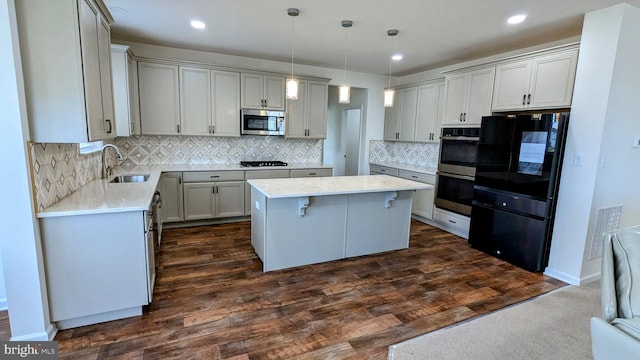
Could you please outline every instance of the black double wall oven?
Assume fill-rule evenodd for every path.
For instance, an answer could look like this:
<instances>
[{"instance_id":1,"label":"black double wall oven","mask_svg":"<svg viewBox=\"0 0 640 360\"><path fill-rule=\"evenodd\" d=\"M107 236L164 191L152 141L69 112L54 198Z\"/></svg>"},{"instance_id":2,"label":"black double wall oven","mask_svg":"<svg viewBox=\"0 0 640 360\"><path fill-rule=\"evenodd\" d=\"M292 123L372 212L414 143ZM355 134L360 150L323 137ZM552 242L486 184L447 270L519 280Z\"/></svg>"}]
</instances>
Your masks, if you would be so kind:
<instances>
[{"instance_id":1,"label":"black double wall oven","mask_svg":"<svg viewBox=\"0 0 640 360\"><path fill-rule=\"evenodd\" d=\"M438 170L438 175L435 204L439 208L467 216L471 215L474 182L476 171L476 158L480 128L442 128Z\"/></svg>"}]
</instances>

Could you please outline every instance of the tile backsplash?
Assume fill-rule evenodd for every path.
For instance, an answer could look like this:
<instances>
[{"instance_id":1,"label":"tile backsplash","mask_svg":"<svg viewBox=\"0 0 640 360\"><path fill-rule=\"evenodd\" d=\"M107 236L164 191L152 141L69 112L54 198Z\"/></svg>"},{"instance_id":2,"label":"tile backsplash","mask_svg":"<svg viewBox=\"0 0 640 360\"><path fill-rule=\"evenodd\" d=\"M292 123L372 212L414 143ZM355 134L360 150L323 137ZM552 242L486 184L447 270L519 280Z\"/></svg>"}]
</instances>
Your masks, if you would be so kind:
<instances>
[{"instance_id":1,"label":"tile backsplash","mask_svg":"<svg viewBox=\"0 0 640 360\"><path fill-rule=\"evenodd\" d=\"M124 167L131 167L136 165L159 164L237 164L244 160L278 160L286 162L305 163L322 163L322 148L323 140L287 139L273 136L243 136L239 138L184 136L133 136L116 138L116 145L120 148L126 160L120 165Z\"/></svg>"},{"instance_id":2,"label":"tile backsplash","mask_svg":"<svg viewBox=\"0 0 640 360\"><path fill-rule=\"evenodd\" d=\"M133 136L116 138L115 142L126 160L118 165L128 168L138 165L163 164L237 164L243 160L277 160L300 163L322 163L322 140L288 139L271 136L243 136L239 138L200 137L180 136ZM79 153L78 144L38 143L29 143L34 180L36 203L38 212L59 201L93 180L101 177L101 152L84 155ZM116 165L115 152L109 149L106 154L107 165L112 166Z\"/></svg>"},{"instance_id":3,"label":"tile backsplash","mask_svg":"<svg viewBox=\"0 0 640 360\"><path fill-rule=\"evenodd\" d=\"M91 181L101 177L101 153L79 154L78 144L38 143L29 143L29 148L32 165L37 209L40 211L69 195ZM115 153L109 149L106 159L109 166L115 165Z\"/></svg>"},{"instance_id":4,"label":"tile backsplash","mask_svg":"<svg viewBox=\"0 0 640 360\"><path fill-rule=\"evenodd\" d=\"M435 143L392 142L376 140L370 141L369 156L369 162L378 163L399 163L408 165L421 166L432 168L437 168L439 148L439 144Z\"/></svg>"}]
</instances>

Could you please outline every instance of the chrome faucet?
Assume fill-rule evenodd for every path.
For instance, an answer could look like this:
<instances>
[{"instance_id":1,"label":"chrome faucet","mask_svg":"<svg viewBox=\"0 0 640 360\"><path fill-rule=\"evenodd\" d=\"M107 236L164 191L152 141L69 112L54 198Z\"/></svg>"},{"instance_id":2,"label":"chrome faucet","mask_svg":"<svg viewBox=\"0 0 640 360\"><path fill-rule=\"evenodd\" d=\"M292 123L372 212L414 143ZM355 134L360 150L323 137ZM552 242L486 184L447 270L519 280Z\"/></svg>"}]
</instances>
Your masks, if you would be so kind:
<instances>
[{"instance_id":1,"label":"chrome faucet","mask_svg":"<svg viewBox=\"0 0 640 360\"><path fill-rule=\"evenodd\" d=\"M109 147L113 147L116 152L117 159L122 162L124 159L118 147L112 144L105 144L101 149L101 153L102 175L102 179L107 179L112 173L112 168L106 166L105 157L105 150Z\"/></svg>"}]
</instances>

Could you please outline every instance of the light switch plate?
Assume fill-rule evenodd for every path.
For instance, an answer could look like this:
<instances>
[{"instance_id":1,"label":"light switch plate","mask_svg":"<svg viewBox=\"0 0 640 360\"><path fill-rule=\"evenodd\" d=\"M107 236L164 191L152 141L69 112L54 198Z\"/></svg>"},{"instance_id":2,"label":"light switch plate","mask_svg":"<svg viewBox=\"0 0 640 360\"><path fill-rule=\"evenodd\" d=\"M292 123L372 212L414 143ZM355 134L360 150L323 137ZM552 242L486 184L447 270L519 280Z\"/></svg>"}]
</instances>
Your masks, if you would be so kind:
<instances>
[{"instance_id":1,"label":"light switch plate","mask_svg":"<svg viewBox=\"0 0 640 360\"><path fill-rule=\"evenodd\" d=\"M577 166L582 166L583 164L583 160L584 154L582 153L575 153L574 156L574 165Z\"/></svg>"},{"instance_id":2,"label":"light switch plate","mask_svg":"<svg viewBox=\"0 0 640 360\"><path fill-rule=\"evenodd\" d=\"M634 136L633 139L633 143L632 147L635 148L639 147L640 145L640 138L638 136Z\"/></svg>"}]
</instances>

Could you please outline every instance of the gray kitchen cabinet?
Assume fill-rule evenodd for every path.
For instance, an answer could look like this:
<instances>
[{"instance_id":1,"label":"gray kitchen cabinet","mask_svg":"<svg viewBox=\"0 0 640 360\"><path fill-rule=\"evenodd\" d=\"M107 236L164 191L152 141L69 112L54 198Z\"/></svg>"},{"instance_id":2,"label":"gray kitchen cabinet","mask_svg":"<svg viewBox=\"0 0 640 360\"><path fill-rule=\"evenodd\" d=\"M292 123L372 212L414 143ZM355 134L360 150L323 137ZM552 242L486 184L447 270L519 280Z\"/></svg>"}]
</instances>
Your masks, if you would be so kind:
<instances>
[{"instance_id":1,"label":"gray kitchen cabinet","mask_svg":"<svg viewBox=\"0 0 640 360\"><path fill-rule=\"evenodd\" d=\"M315 177L327 177L332 176L332 168L311 168L309 169L294 169L290 170L290 178Z\"/></svg>"},{"instance_id":2,"label":"gray kitchen cabinet","mask_svg":"<svg viewBox=\"0 0 640 360\"><path fill-rule=\"evenodd\" d=\"M285 124L287 138L326 139L327 114L328 100L328 83L319 81L305 80L299 80L298 100L287 100L287 116Z\"/></svg>"},{"instance_id":3,"label":"gray kitchen cabinet","mask_svg":"<svg viewBox=\"0 0 640 360\"><path fill-rule=\"evenodd\" d=\"M444 81L418 86L416 119L414 140L424 142L438 142L439 138L439 128L444 112Z\"/></svg>"},{"instance_id":4,"label":"gray kitchen cabinet","mask_svg":"<svg viewBox=\"0 0 640 360\"><path fill-rule=\"evenodd\" d=\"M241 108L280 110L285 110L285 76L251 73L241 73Z\"/></svg>"},{"instance_id":5,"label":"gray kitchen cabinet","mask_svg":"<svg viewBox=\"0 0 640 360\"><path fill-rule=\"evenodd\" d=\"M578 54L578 49L539 55L512 62L497 65L492 106L492 111L523 110L562 108L568 108L571 104Z\"/></svg>"},{"instance_id":6,"label":"gray kitchen cabinet","mask_svg":"<svg viewBox=\"0 0 640 360\"><path fill-rule=\"evenodd\" d=\"M145 135L180 135L180 111L179 80L178 65L163 64L150 62L138 61L138 78L141 133Z\"/></svg>"},{"instance_id":7,"label":"gray kitchen cabinet","mask_svg":"<svg viewBox=\"0 0 640 360\"><path fill-rule=\"evenodd\" d=\"M115 116L117 136L124 137L140 134L140 124L138 106L137 61L133 60L128 46L112 44L111 47L111 55Z\"/></svg>"},{"instance_id":8,"label":"gray kitchen cabinet","mask_svg":"<svg viewBox=\"0 0 640 360\"><path fill-rule=\"evenodd\" d=\"M246 171L245 180L253 179L260 179L283 178L289 178L289 170L285 169L274 169L272 170L260 170ZM251 186L245 182L245 215L251 215Z\"/></svg>"},{"instance_id":9,"label":"gray kitchen cabinet","mask_svg":"<svg viewBox=\"0 0 640 360\"><path fill-rule=\"evenodd\" d=\"M416 114L417 108L417 96L418 92L417 87L411 87L397 90L395 94L394 106L386 109L385 120L384 140L396 140L413 141L415 137Z\"/></svg>"},{"instance_id":10,"label":"gray kitchen cabinet","mask_svg":"<svg viewBox=\"0 0 640 360\"><path fill-rule=\"evenodd\" d=\"M182 135L219 136L240 136L240 78L239 73L191 67L179 66L180 95L180 122Z\"/></svg>"},{"instance_id":11,"label":"gray kitchen cabinet","mask_svg":"<svg viewBox=\"0 0 640 360\"><path fill-rule=\"evenodd\" d=\"M116 136L114 117L111 67L110 24L114 21L101 0L73 0L63 6L57 1L16 1L16 12L29 120L32 141L48 143L78 143L112 138Z\"/></svg>"},{"instance_id":12,"label":"gray kitchen cabinet","mask_svg":"<svg viewBox=\"0 0 640 360\"><path fill-rule=\"evenodd\" d=\"M182 172L167 172L162 174L161 179L161 190L160 188L162 203L163 222L167 223L174 222L180 222L184 220L183 203L183 195Z\"/></svg>"},{"instance_id":13,"label":"gray kitchen cabinet","mask_svg":"<svg viewBox=\"0 0 640 360\"><path fill-rule=\"evenodd\" d=\"M491 66L460 73L448 74L445 81L445 114L441 124L449 126L459 126L480 125L482 116L491 115L491 109L495 71L495 66Z\"/></svg>"},{"instance_id":14,"label":"gray kitchen cabinet","mask_svg":"<svg viewBox=\"0 0 640 360\"><path fill-rule=\"evenodd\" d=\"M63 329L142 314L142 306L149 303L149 277L147 264L154 253L148 254L147 230L148 226L146 211L133 211L69 216L47 217L40 219L44 260L51 320L55 322L59 329ZM117 267L113 264L117 258Z\"/></svg>"},{"instance_id":15,"label":"gray kitchen cabinet","mask_svg":"<svg viewBox=\"0 0 640 360\"><path fill-rule=\"evenodd\" d=\"M188 221L191 220L201 220L226 217L241 216L245 215L245 202L244 198L245 190L244 171L217 171L212 172L183 172L183 179L184 219Z\"/></svg>"},{"instance_id":16,"label":"gray kitchen cabinet","mask_svg":"<svg viewBox=\"0 0 640 360\"><path fill-rule=\"evenodd\" d=\"M396 168L373 164L370 164L370 173L371 175L380 174L385 175L396 176L396 178L399 174L399 170Z\"/></svg>"},{"instance_id":17,"label":"gray kitchen cabinet","mask_svg":"<svg viewBox=\"0 0 640 360\"><path fill-rule=\"evenodd\" d=\"M434 197L434 188L430 189L418 190L414 193L413 200L412 213L427 219L433 219ZM427 174L404 170L398 170L398 176L402 178L428 184L435 187L436 177L435 175Z\"/></svg>"}]
</instances>

